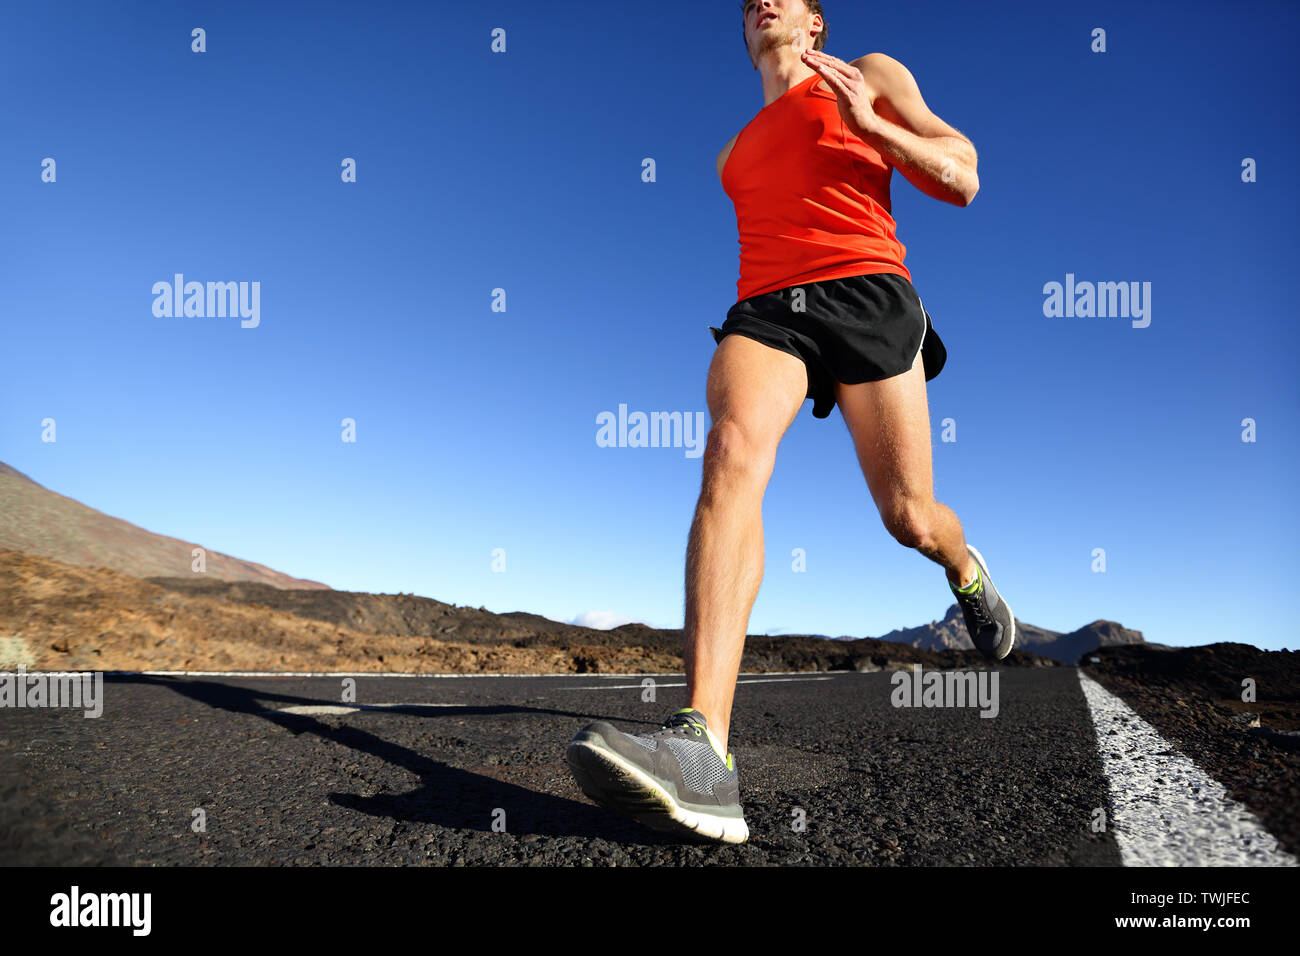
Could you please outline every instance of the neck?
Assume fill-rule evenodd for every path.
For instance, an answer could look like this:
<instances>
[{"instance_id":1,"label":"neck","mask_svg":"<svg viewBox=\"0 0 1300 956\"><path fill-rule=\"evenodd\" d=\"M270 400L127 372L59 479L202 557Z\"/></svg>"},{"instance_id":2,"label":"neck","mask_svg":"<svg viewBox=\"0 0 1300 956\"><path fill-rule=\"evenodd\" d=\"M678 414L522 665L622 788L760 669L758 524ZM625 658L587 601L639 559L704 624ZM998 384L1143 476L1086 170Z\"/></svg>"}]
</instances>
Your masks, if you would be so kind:
<instances>
[{"instance_id":1,"label":"neck","mask_svg":"<svg viewBox=\"0 0 1300 956\"><path fill-rule=\"evenodd\" d=\"M762 78L765 106L769 105L789 90L817 73L802 61L802 47L784 46L778 49L770 51L760 61L757 66Z\"/></svg>"}]
</instances>

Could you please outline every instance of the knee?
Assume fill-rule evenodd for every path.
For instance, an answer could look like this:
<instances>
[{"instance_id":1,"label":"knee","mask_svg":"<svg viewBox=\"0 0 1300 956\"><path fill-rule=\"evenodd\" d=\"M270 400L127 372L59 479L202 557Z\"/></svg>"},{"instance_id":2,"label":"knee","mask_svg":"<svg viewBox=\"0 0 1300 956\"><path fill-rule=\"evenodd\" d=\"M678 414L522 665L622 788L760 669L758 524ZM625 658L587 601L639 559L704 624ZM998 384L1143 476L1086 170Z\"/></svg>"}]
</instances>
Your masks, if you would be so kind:
<instances>
[{"instance_id":1,"label":"knee","mask_svg":"<svg viewBox=\"0 0 1300 956\"><path fill-rule=\"evenodd\" d=\"M714 423L708 434L703 461L706 482L724 481L729 482L762 480L771 472L775 457L773 448L769 448L767 443L755 437L752 432L733 420L724 419Z\"/></svg>"},{"instance_id":2,"label":"knee","mask_svg":"<svg viewBox=\"0 0 1300 956\"><path fill-rule=\"evenodd\" d=\"M934 533L933 518L934 511L933 503L919 499L900 499L881 509L881 515L887 530L903 546L915 549L923 549L930 544Z\"/></svg>"}]
</instances>

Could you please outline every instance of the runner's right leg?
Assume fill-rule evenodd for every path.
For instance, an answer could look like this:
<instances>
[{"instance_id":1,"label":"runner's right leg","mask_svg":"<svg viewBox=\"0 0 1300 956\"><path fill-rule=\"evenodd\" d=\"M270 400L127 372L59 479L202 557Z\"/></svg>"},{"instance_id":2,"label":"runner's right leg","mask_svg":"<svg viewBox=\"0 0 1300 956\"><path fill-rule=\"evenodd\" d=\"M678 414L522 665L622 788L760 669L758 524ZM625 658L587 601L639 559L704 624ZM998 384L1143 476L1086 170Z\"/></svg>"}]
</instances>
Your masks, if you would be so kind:
<instances>
[{"instance_id":1,"label":"runner's right leg","mask_svg":"<svg viewBox=\"0 0 1300 956\"><path fill-rule=\"evenodd\" d=\"M712 422L704 455L701 491L691 529L686 562L685 658L689 706L703 714L726 754L731 710L749 616L762 579L764 550L761 508L763 496L774 466L778 444L807 396L808 376L802 359L738 334L726 335L715 351L707 380L707 399Z\"/></svg>"}]
</instances>

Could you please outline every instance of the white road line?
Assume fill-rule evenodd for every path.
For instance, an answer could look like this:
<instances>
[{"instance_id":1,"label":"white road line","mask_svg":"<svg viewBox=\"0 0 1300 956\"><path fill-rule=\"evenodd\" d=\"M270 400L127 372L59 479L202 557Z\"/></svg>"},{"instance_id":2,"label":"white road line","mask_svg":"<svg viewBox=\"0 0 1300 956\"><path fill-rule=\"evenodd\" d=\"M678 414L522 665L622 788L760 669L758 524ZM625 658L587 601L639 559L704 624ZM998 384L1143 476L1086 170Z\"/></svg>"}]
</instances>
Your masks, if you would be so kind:
<instances>
[{"instance_id":1,"label":"white road line","mask_svg":"<svg viewBox=\"0 0 1300 956\"><path fill-rule=\"evenodd\" d=\"M778 682L824 681L834 679L830 677L788 677L784 678L769 678L745 680L738 680L737 684L752 684ZM632 684L567 687L559 689L566 690L598 690L621 689L641 689L643 684ZM687 687L686 682L674 683L655 682L655 688L666 688Z\"/></svg>"},{"instance_id":2,"label":"white road line","mask_svg":"<svg viewBox=\"0 0 1300 956\"><path fill-rule=\"evenodd\" d=\"M304 716L343 715L357 712L361 710L380 710L400 708L409 709L474 706L466 703L436 703L418 702L402 703L398 702L348 705L295 705L278 708L267 708L265 711ZM739 684L782 682L823 681L833 679L829 677L790 677L788 678L769 678L746 680L738 680ZM559 688L565 690L642 689L644 685L639 684L604 685ZM682 687L688 686L684 683L656 683L655 688Z\"/></svg>"},{"instance_id":3,"label":"white road line","mask_svg":"<svg viewBox=\"0 0 1300 956\"><path fill-rule=\"evenodd\" d=\"M538 678L613 679L639 677L651 677L684 676L681 672L654 672L586 674L570 672L534 673L479 673L473 674L455 673L371 672L294 672L150 670L143 671L114 670L103 672L111 676L225 677L290 678L435 678L439 679L500 678ZM851 673L841 672L802 671L798 672L765 672L771 676L792 675L806 676L822 674ZM33 676L44 673L64 673L57 672L27 671L28 675Z\"/></svg>"},{"instance_id":4,"label":"white road line","mask_svg":"<svg viewBox=\"0 0 1300 956\"><path fill-rule=\"evenodd\" d=\"M1297 860L1284 850L1248 809L1230 797L1224 787L1195 765L1122 701L1079 669L1079 679L1091 714L1104 771L1109 783L1114 816L1110 823L1125 866L1297 866Z\"/></svg>"},{"instance_id":5,"label":"white road line","mask_svg":"<svg viewBox=\"0 0 1300 956\"><path fill-rule=\"evenodd\" d=\"M418 709L473 706L459 703L435 703L421 702L399 703L383 703L344 705L295 705L278 708L266 708L265 711L305 716L340 715L355 713L364 710Z\"/></svg>"}]
</instances>

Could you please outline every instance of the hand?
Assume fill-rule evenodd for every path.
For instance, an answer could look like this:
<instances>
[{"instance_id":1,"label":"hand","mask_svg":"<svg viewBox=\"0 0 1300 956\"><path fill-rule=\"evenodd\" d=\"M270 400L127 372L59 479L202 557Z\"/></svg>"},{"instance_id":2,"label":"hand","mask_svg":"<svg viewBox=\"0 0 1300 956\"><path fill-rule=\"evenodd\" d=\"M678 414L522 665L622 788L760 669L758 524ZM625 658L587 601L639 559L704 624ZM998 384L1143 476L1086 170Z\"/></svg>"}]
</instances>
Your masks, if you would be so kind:
<instances>
[{"instance_id":1,"label":"hand","mask_svg":"<svg viewBox=\"0 0 1300 956\"><path fill-rule=\"evenodd\" d=\"M820 51L808 50L801 54L803 62L819 74L836 95L840 114L847 126L860 138L865 139L880 122L871 105L871 96L860 69L840 59Z\"/></svg>"}]
</instances>

